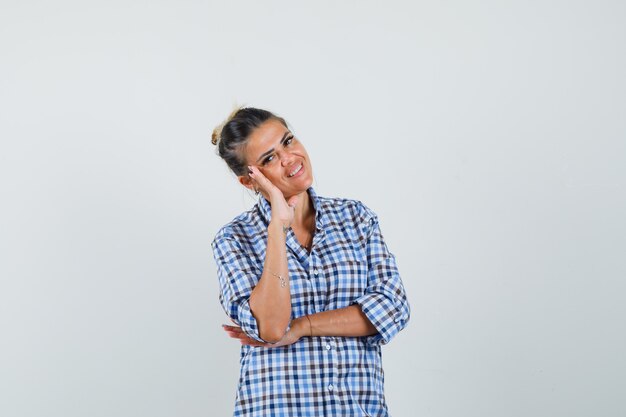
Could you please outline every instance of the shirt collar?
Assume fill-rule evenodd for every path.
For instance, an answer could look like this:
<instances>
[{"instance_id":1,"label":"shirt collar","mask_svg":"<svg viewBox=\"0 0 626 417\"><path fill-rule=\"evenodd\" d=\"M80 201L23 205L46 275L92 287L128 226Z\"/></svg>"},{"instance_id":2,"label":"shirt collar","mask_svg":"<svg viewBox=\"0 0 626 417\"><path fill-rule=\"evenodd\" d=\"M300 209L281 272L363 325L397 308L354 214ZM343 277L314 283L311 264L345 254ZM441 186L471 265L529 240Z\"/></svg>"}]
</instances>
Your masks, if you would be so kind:
<instances>
[{"instance_id":1,"label":"shirt collar","mask_svg":"<svg viewBox=\"0 0 626 417\"><path fill-rule=\"evenodd\" d=\"M323 230L326 223L326 217L322 209L322 205L320 199L314 190L313 187L309 187L307 191L310 197L313 204L314 209L315 209L316 227L319 230ZM262 196L260 196L257 205L259 211L266 224L269 224L271 217L271 206L268 200L267 200Z\"/></svg>"}]
</instances>

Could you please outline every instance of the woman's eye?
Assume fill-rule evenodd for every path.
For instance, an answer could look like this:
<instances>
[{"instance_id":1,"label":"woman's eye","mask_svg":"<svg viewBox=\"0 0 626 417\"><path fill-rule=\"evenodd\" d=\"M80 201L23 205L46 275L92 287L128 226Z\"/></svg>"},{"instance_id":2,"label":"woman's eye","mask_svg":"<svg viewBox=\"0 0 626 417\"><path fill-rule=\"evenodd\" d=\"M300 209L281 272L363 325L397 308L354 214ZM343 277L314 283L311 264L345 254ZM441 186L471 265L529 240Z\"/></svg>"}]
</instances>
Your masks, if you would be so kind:
<instances>
[{"instance_id":1,"label":"woman's eye","mask_svg":"<svg viewBox=\"0 0 626 417\"><path fill-rule=\"evenodd\" d=\"M262 161L262 165L266 165L274 159L274 155L271 155L267 157Z\"/></svg>"},{"instance_id":2,"label":"woman's eye","mask_svg":"<svg viewBox=\"0 0 626 417\"><path fill-rule=\"evenodd\" d=\"M285 145L289 145L293 142L294 138L295 137L292 136L288 137L285 141Z\"/></svg>"}]
</instances>

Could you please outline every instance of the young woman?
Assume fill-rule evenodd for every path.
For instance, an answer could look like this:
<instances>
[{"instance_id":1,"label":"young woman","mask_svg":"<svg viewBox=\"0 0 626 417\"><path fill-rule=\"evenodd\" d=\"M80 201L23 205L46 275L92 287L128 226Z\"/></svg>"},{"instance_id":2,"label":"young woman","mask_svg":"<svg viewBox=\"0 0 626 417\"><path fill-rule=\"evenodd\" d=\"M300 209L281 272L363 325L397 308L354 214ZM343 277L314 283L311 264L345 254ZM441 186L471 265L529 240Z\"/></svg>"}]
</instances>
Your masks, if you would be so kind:
<instances>
[{"instance_id":1,"label":"young woman","mask_svg":"<svg viewBox=\"0 0 626 417\"><path fill-rule=\"evenodd\" d=\"M389 252L381 234L376 215L359 201L318 196L312 188L313 172L310 159L302 143L293 135L284 119L264 110L252 108L241 108L230 115L223 125L215 129L211 140L242 185L260 195L257 204L252 209L241 214L219 231L212 244L221 290L220 301L227 314L239 326L224 326L227 334L242 341L241 366L234 416L389 416L384 396L381 345L390 341L408 323L410 310L393 255Z\"/></svg>"}]
</instances>

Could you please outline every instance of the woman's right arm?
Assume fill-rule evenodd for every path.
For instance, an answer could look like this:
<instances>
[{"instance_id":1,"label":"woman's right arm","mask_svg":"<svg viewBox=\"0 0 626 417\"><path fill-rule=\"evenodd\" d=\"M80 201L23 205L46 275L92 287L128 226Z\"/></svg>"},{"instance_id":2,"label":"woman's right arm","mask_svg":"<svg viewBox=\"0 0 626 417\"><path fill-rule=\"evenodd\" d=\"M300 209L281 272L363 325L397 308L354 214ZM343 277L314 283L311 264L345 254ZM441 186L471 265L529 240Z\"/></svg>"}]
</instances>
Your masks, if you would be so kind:
<instances>
[{"instance_id":1,"label":"woman's right arm","mask_svg":"<svg viewBox=\"0 0 626 417\"><path fill-rule=\"evenodd\" d=\"M295 198L287 202L281 191L268 180L263 175L256 167L250 167L250 175L265 193L269 195L272 208L272 218L269 224L266 253L262 275L252 292L249 301L250 309L258 324L259 336L268 342L273 343L280 341L289 328L291 315L291 303L286 245L286 233L292 222L294 217Z\"/></svg>"},{"instance_id":2,"label":"woman's right arm","mask_svg":"<svg viewBox=\"0 0 626 417\"><path fill-rule=\"evenodd\" d=\"M286 235L283 231L283 224L277 221L271 221L268 227L268 233L266 254L263 271L260 279L250 295L249 304L253 315L257 321L260 337L271 343L281 340L286 332L290 323L291 309L291 304L286 247Z\"/></svg>"},{"instance_id":3,"label":"woman's right arm","mask_svg":"<svg viewBox=\"0 0 626 417\"><path fill-rule=\"evenodd\" d=\"M250 245L246 243L242 234L246 232L240 228L225 227L218 232L212 243L213 254L215 259L220 288L219 300L227 315L251 338L260 342L274 342L280 340L291 325L291 304L289 282L287 271L286 246L282 225L278 223L270 222L268 233L263 269L260 268L250 251ZM271 274L270 271L280 275L281 279Z\"/></svg>"}]
</instances>

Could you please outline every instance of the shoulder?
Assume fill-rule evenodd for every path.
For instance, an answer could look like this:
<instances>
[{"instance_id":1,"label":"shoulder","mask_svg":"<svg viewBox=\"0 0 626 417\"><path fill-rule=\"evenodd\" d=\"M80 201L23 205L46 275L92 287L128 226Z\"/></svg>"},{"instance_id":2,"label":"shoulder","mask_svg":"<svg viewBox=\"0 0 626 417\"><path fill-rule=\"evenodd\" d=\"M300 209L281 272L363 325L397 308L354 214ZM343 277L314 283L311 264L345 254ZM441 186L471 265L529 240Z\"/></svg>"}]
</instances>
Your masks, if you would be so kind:
<instances>
[{"instance_id":1,"label":"shoulder","mask_svg":"<svg viewBox=\"0 0 626 417\"><path fill-rule=\"evenodd\" d=\"M360 200L334 197L319 197L320 201L320 205L324 212L328 214L334 220L339 222L351 219L359 224L370 223L377 221L377 214Z\"/></svg>"},{"instance_id":2,"label":"shoulder","mask_svg":"<svg viewBox=\"0 0 626 417\"><path fill-rule=\"evenodd\" d=\"M258 213L255 206L237 216L221 228L219 230L216 234L213 240L212 245L214 248L219 245L226 242L245 242L249 240L258 233L260 220Z\"/></svg>"}]
</instances>

